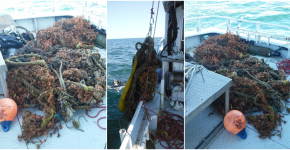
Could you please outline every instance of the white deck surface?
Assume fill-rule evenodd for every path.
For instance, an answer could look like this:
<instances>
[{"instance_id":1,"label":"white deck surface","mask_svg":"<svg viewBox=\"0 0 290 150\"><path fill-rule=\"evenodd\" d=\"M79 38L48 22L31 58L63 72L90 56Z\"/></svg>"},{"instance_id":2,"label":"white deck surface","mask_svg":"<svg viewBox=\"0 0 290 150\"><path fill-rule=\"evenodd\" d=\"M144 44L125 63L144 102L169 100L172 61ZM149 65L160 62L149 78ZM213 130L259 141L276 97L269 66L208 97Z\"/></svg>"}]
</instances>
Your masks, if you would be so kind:
<instances>
[{"instance_id":1,"label":"white deck surface","mask_svg":"<svg viewBox=\"0 0 290 150\"><path fill-rule=\"evenodd\" d=\"M282 123L283 130L281 139L279 136L272 136L271 139L267 138L268 139L260 139L258 136L259 134L256 129L252 125L247 122L246 126L247 138L242 140L240 137L229 132L225 129L222 130L208 146L207 148L214 149L290 149L290 124L289 126L290 120L290 115L285 115L283 119L288 122L286 124ZM214 109L210 106L205 109L190 122L186 124L185 131L185 149L194 149L198 145L202 138L209 134L219 122L223 120L223 117L218 115L215 113L212 115L208 116ZM271 68L277 69L276 64L275 64L278 60L282 60L282 59L271 57L257 57L260 58L264 58L267 64L269 64ZM277 130L281 130L281 125L275 129ZM290 107L289 103L285 102L286 106ZM285 109L282 113L287 114ZM287 79L289 80L289 76Z\"/></svg>"},{"instance_id":2,"label":"white deck surface","mask_svg":"<svg viewBox=\"0 0 290 150\"><path fill-rule=\"evenodd\" d=\"M40 146L41 149L105 149L107 136L106 135L107 131L99 128L96 122L101 117L105 117L107 113L104 111L101 112L98 117L94 118L89 118L86 114L86 110L81 110L83 111L78 110L73 114L73 118L78 121L79 116L83 116L87 119L87 123L83 117L80 118L80 125L81 123L80 129L84 129L84 133L74 128L71 129L67 128L65 124L62 124L63 129L59 130L60 136L61 137L57 137L57 134L53 134L52 137L48 137L47 141ZM12 123L8 132L4 132L1 127L0 132L0 149L34 149L36 148L35 144L30 144L26 145L24 141L20 142L18 140L18 135L21 135L21 127L23 112L22 113L18 113ZM39 115L43 115L43 112L37 109L30 108L25 110L31 110L31 112ZM89 115L94 116L103 108L93 108ZM107 124L106 118L99 121L101 126L106 128ZM106 51L103 49L99 51L102 58L106 58ZM107 97L104 98L102 106L105 106ZM69 127L72 127L72 123L71 120L68 124ZM42 140L46 138L46 136L42 136L40 139ZM35 143L40 144L36 138L32 140L39 143ZM2 85L1 87L0 93L3 93Z\"/></svg>"}]
</instances>

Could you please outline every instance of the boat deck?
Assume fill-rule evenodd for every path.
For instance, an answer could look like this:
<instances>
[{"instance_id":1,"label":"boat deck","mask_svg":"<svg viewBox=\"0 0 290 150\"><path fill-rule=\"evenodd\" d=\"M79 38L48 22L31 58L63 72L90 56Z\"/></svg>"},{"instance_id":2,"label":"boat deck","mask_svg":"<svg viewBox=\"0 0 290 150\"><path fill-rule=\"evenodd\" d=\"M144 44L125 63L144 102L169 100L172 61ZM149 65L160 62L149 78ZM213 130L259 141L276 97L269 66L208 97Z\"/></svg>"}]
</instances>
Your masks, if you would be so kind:
<instances>
[{"instance_id":1,"label":"boat deck","mask_svg":"<svg viewBox=\"0 0 290 150\"><path fill-rule=\"evenodd\" d=\"M240 137L229 132L224 128L219 132L216 136L206 148L213 149L290 149L290 143L289 141L290 137L289 132L290 134L290 125L288 125L290 120L290 115L285 115L283 119L288 122L285 124L282 123L282 127L283 129L281 138L278 136L272 136L271 139L267 138L268 139L259 139L259 134L253 125L252 125L247 122L246 126L247 138L242 140ZM209 116L214 110L210 105L200 113L192 120L185 125L185 149L194 149L222 120L223 122L223 117L215 113ZM275 63L283 59L276 57L266 57L254 56L260 58L258 59L264 58L265 62L270 65L271 68L277 69L276 65ZM281 125L275 129L277 130L281 130ZM290 107L289 103L285 102L286 106ZM286 109L282 113L287 114ZM251 113L254 115L259 113ZM289 76L287 79L289 80Z\"/></svg>"},{"instance_id":2,"label":"boat deck","mask_svg":"<svg viewBox=\"0 0 290 150\"><path fill-rule=\"evenodd\" d=\"M82 117L80 119L80 129L84 129L84 133L74 128L70 129L66 127L66 126L63 122L62 125L63 129L59 130L60 137L57 137L57 134L53 134L52 137L48 137L47 141L40 146L41 149L85 149L83 148L90 149L106 149L106 130L99 128L96 122L101 117L106 116L106 111L102 111L96 118L89 118L86 114L86 110L77 110L74 113L72 118L78 121L79 116L84 116L87 120L87 121ZM8 132L4 132L1 127L1 130L0 128L1 149L36 149L36 145L29 143L27 146L24 141L20 142L18 140L18 135L21 135L21 131L22 117L24 115L24 111L19 112L11 124L10 128ZM37 109L33 108L29 108L24 110L29 110L33 113L35 113L39 115L43 115L43 112ZM95 48L101 55L102 58L106 58L106 50L104 49ZM89 114L89 115L94 116L103 108L93 108ZM106 118L99 121L100 126L105 127L107 126ZM103 100L102 106L106 106L106 96ZM71 121L66 124L70 127L73 126ZM39 138L42 140L46 139L47 136L43 136ZM40 144L36 138L34 138L34 142L36 142L36 144ZM2 85L0 91L2 94L3 92Z\"/></svg>"}]
</instances>

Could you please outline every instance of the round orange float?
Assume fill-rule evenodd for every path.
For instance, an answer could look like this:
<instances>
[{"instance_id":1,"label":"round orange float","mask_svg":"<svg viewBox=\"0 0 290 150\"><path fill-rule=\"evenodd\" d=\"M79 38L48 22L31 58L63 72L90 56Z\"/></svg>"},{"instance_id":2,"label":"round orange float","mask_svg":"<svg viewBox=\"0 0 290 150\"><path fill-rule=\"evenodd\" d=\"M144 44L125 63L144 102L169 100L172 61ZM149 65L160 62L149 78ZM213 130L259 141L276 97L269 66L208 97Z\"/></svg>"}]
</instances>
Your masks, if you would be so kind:
<instances>
[{"instance_id":1,"label":"round orange float","mask_svg":"<svg viewBox=\"0 0 290 150\"><path fill-rule=\"evenodd\" d=\"M246 125L246 121L245 117L242 112L241 112L237 110L232 110L228 112L224 118L224 125L227 130L232 133L235 134L239 135L241 138L245 139L247 136L245 129Z\"/></svg>"},{"instance_id":2,"label":"round orange float","mask_svg":"<svg viewBox=\"0 0 290 150\"><path fill-rule=\"evenodd\" d=\"M0 99L0 124L2 127L3 131L7 132L9 130L11 122L13 121L17 113L17 105L14 100L13 100L9 98L2 98L4 99Z\"/></svg>"}]
</instances>

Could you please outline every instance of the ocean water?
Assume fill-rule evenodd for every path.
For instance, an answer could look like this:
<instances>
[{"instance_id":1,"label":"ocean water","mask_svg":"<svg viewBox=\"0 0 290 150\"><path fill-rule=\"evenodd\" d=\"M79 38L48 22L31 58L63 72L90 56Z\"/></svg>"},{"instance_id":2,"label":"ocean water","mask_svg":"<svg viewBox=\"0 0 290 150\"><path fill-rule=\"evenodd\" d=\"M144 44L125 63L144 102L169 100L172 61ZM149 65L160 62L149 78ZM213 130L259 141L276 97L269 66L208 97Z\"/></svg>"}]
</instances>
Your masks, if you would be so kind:
<instances>
[{"instance_id":1,"label":"ocean water","mask_svg":"<svg viewBox=\"0 0 290 150\"><path fill-rule=\"evenodd\" d=\"M15 14L15 6L17 6L18 12L23 13L32 13L32 11L30 8L34 9L34 13L41 12L52 12L53 10L54 1L52 0L43 1L43 0L25 0L21 2L5 0L0 0L0 15L6 14L13 15ZM61 11L79 10L80 11L82 10L85 3L85 1L81 0L57 0L58 10ZM93 12L99 15L102 19L106 20L107 16L107 2L103 0L96 0L95 3L89 2L87 4L89 10L93 10ZM102 25L106 27L106 21L103 21Z\"/></svg>"},{"instance_id":2,"label":"ocean water","mask_svg":"<svg viewBox=\"0 0 290 150\"><path fill-rule=\"evenodd\" d=\"M249 1L245 2L239 1L223 1L219 2L213 1L185 1L185 19L190 18L204 16L212 16L214 15L234 18L239 19L242 17L246 20L257 21L279 25L290 26L290 1L279 2L277 1ZM201 19L201 25L203 28L212 27L217 27L221 29L226 29L226 20L224 19L209 18L209 19ZM290 37L290 31L286 29L275 27L270 27L261 25L260 28L261 32L269 33L274 34L286 36ZM196 30L196 20L185 21L185 31L189 31ZM242 23L240 28L244 28L253 30L257 29L255 24ZM238 23L232 23L232 27L238 26Z\"/></svg>"},{"instance_id":3,"label":"ocean water","mask_svg":"<svg viewBox=\"0 0 290 150\"><path fill-rule=\"evenodd\" d=\"M132 67L132 59L136 53L135 44L139 42L143 43L144 38L133 38L131 39L108 39L107 42L107 72L108 76L107 79L107 83L108 87L113 85L113 79L117 79L122 81L126 83L131 73ZM119 122L120 118L123 113L119 111L118 107L118 103L123 90L119 90L108 88L107 93L107 149L119 149L121 145L119 133L120 127ZM161 37L154 38L155 44L155 49L157 49L157 45L161 39Z\"/></svg>"}]
</instances>

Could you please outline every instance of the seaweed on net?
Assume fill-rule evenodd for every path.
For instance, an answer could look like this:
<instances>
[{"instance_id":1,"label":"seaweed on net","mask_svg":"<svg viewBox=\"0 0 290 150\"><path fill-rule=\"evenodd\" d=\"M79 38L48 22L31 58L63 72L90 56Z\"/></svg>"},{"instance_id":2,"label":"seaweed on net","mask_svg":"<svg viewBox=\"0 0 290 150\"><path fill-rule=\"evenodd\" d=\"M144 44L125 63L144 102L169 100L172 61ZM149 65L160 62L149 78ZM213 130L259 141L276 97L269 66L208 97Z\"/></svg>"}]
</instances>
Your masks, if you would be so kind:
<instances>
[{"instance_id":1,"label":"seaweed on net","mask_svg":"<svg viewBox=\"0 0 290 150\"><path fill-rule=\"evenodd\" d=\"M100 53L95 53L90 49L81 48L77 49L68 48L61 45L57 45L49 47L44 51L44 47L30 42L22 48L18 49L15 55L6 59L5 62L8 68L6 81L7 83L9 96L17 103L19 109L25 109L29 107L36 107L44 112L44 116L37 115L27 111L24 112L22 124L23 129L21 135L18 136L19 141L23 140L27 143L32 142L32 138L37 138L48 134L52 129L54 133L60 129L55 125L62 120L66 122L69 121L75 110L89 110L94 105L101 104L106 93L106 76L105 59L102 59ZM68 29L73 33L79 34L82 30L74 26L68 22L81 22L80 18L72 18L74 19L64 21L62 28ZM87 40L86 44L90 44L92 40L85 39L90 36L77 37L83 40ZM86 23L83 23L83 31L88 31ZM61 27L61 24L56 23L55 27ZM40 145L45 142L40 140ZM46 41L37 41L41 43Z\"/></svg>"},{"instance_id":2,"label":"seaweed on net","mask_svg":"<svg viewBox=\"0 0 290 150\"><path fill-rule=\"evenodd\" d=\"M75 49L79 49L83 47L86 48L93 46L93 40L95 40L96 36L98 33L96 31L95 33L93 29L90 29L90 22L87 21L82 18L84 17L75 17L71 19L61 20L57 21L52 27L45 29L39 30L36 35L37 43L37 47L38 47L45 50L43 51L48 51L52 46L56 45L60 45L66 47Z\"/></svg>"},{"instance_id":3,"label":"seaweed on net","mask_svg":"<svg viewBox=\"0 0 290 150\"><path fill-rule=\"evenodd\" d=\"M132 121L131 120L139 103L139 101L143 99L148 102L154 99L155 89L157 88L157 84L158 74L156 70L158 67L158 61L156 51L152 49L152 53L151 60L149 63L150 55L150 53L152 41L152 37L146 37L143 43L138 42L136 45L137 52L135 57L137 57L137 65L131 85L132 85L130 89L129 89L125 99L125 104L126 108L125 111L125 115L128 121ZM147 76L149 64L150 63L150 66L148 80L148 84L147 89L146 86ZM141 46L140 50L137 46L138 45L142 45ZM146 90L145 97L144 96L145 88ZM133 60L134 62L134 57Z\"/></svg>"},{"instance_id":4,"label":"seaweed on net","mask_svg":"<svg viewBox=\"0 0 290 150\"><path fill-rule=\"evenodd\" d=\"M209 38L202 44L197 47L196 50L195 55L196 53L195 59L200 60L202 64L206 64L213 65L213 64L218 65L220 60L225 59L241 59L248 56L246 53L247 53L248 45L241 41L241 39L237 36L231 35L230 33L226 33L219 36L213 36Z\"/></svg>"},{"instance_id":5,"label":"seaweed on net","mask_svg":"<svg viewBox=\"0 0 290 150\"><path fill-rule=\"evenodd\" d=\"M248 51L248 45L241 41L240 37L231 35L229 32L218 36L214 36L209 38L197 48L194 57L195 61L203 65L208 69L222 75L232 78L233 82L233 85L230 89L230 108L236 110L243 112L247 117L247 120L258 130L260 139L270 137L276 134L281 136L282 129L280 130L276 130L277 126L281 126L283 115L281 112L284 110L285 106L284 100L290 98L290 85L283 70L281 71L275 70L265 63L263 59L260 60L255 57L249 57ZM213 102L212 107L215 108L220 115L224 115L225 109L224 95L223 95ZM262 114L258 115L249 115L253 112L258 112L262 110ZM277 133L273 134L274 130Z\"/></svg>"}]
</instances>

